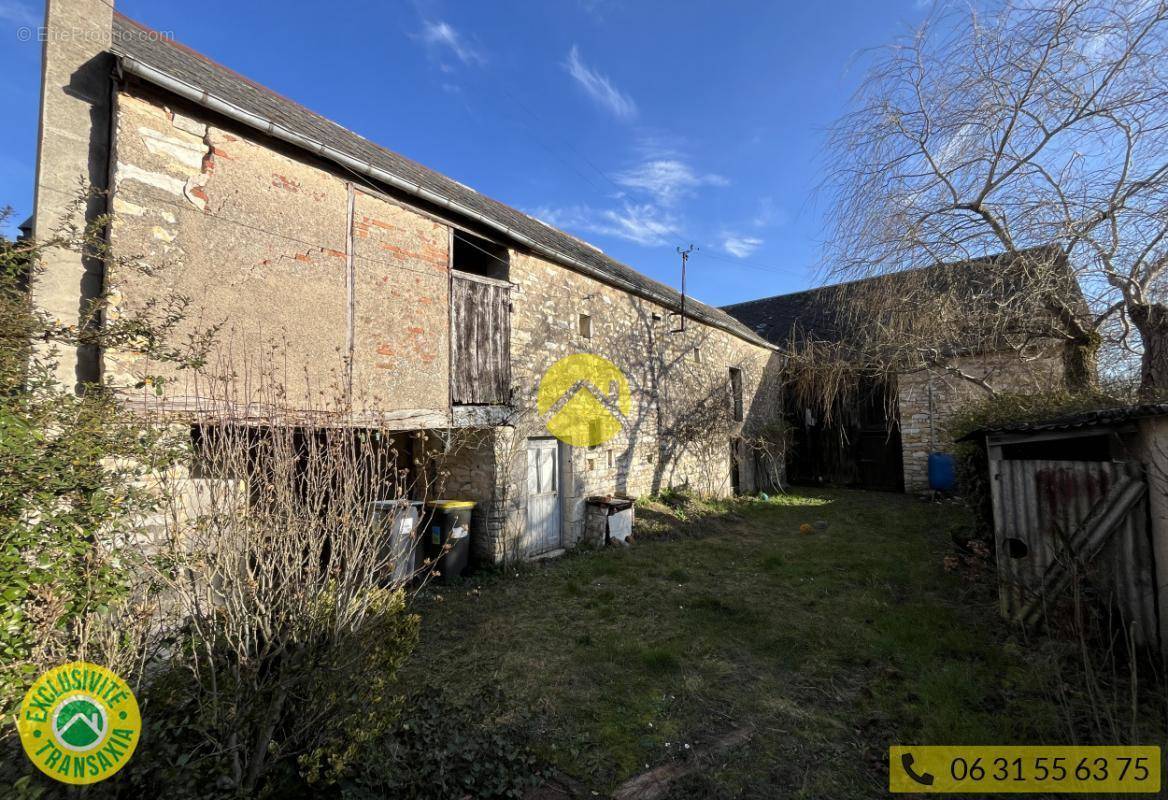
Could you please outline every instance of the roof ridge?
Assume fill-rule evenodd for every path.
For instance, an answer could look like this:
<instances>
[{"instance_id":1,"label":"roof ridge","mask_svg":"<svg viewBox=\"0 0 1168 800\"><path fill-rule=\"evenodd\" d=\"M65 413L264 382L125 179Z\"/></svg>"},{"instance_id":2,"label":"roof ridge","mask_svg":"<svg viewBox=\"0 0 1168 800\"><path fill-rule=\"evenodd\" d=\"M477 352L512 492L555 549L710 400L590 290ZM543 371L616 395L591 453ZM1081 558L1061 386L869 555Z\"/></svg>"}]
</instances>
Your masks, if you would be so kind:
<instances>
[{"instance_id":1,"label":"roof ridge","mask_svg":"<svg viewBox=\"0 0 1168 800\"><path fill-rule=\"evenodd\" d=\"M221 102L315 144L321 144L343 156L417 187L423 198L426 192L441 199L456 214L469 213L515 238L562 265L641 296L675 312L679 309L682 295L671 286L609 256L601 248L375 142L171 38L157 36L141 41L132 37L114 43L114 52L203 94L203 100L190 99L205 106L207 99ZM773 345L720 308L688 296L694 318L753 344L775 349ZM260 94L259 98L233 95L230 85L236 81ZM209 76L193 73L190 66L182 63L182 58L192 58L212 71ZM115 20L148 32L152 29L115 11ZM286 119L288 111L305 116L299 123ZM215 88L216 73L223 73L222 86ZM549 232L541 235L532 233L532 225ZM363 152L358 142L375 153ZM271 114L283 114L285 118L274 118Z\"/></svg>"},{"instance_id":2,"label":"roof ridge","mask_svg":"<svg viewBox=\"0 0 1168 800\"><path fill-rule=\"evenodd\" d=\"M990 264L1011 255L1009 251L1003 250L990 254L954 261L938 262L933 264L894 271L803 289L794 292L782 293L720 306L723 310L780 299L793 298L803 294L810 294L825 290L850 286L858 284L920 272L980 264ZM1016 257L1057 247L1049 244L1023 248L1017 251Z\"/></svg>"}]
</instances>

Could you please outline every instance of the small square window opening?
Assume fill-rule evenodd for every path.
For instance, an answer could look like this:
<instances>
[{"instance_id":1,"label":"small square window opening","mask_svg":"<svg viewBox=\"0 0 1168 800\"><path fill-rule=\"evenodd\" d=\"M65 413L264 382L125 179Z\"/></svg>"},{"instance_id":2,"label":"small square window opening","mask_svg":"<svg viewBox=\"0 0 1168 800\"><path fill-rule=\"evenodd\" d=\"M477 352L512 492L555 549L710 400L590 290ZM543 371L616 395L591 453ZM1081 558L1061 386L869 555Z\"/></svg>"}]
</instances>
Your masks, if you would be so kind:
<instances>
[{"instance_id":1,"label":"small square window opening","mask_svg":"<svg viewBox=\"0 0 1168 800\"><path fill-rule=\"evenodd\" d=\"M503 280L507 280L509 276L509 251L506 247L467 233L461 230L455 229L453 235L452 268L461 272Z\"/></svg>"}]
</instances>

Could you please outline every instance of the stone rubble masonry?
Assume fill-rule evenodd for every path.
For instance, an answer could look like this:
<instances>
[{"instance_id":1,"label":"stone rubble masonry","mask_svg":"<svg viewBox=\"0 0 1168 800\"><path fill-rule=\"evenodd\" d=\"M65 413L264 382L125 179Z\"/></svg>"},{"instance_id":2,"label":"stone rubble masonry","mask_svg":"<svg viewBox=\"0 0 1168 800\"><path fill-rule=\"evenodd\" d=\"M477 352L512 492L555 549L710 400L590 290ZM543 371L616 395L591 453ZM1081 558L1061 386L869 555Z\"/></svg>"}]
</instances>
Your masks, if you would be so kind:
<instances>
[{"instance_id":1,"label":"stone rubble masonry","mask_svg":"<svg viewBox=\"0 0 1168 800\"><path fill-rule=\"evenodd\" d=\"M682 332L677 313L532 255L512 252L510 262L512 289L512 377L516 424L498 435L500 514L507 522L496 530L507 539L488 544L494 553L528 552L525 537L526 439L548 436L534 409L540 376L557 360L572 353L593 353L612 361L628 378L633 405L622 431L610 441L589 448L560 445L563 543L571 546L583 537L587 496L611 494L643 496L671 487L686 487L702 495L725 496L731 493L731 441L738 435L752 436L779 419L778 391L768 391L781 362L776 353L690 319ZM742 369L744 423L732 421L729 367ZM744 464L741 489L755 489L753 472ZM579 315L591 317L591 336L580 334Z\"/></svg>"},{"instance_id":2,"label":"stone rubble masonry","mask_svg":"<svg viewBox=\"0 0 1168 800\"><path fill-rule=\"evenodd\" d=\"M962 406L986 398L986 389L948 370L933 369L900 374L898 378L898 407L900 419L905 492L928 492L928 457L931 452L952 452L953 440L946 424ZM1064 358L1056 347L1023 360L1014 352L961 357L951 364L962 373L978 380L983 380L996 391L1022 393L1047 391L1065 388Z\"/></svg>"},{"instance_id":3,"label":"stone rubble masonry","mask_svg":"<svg viewBox=\"0 0 1168 800\"><path fill-rule=\"evenodd\" d=\"M263 404L271 387L265 372L273 368L295 408L334 411L348 377L348 348L352 345L352 395L355 408L375 413L402 410L424 416L415 429L449 427L449 249L452 227L431 215L361 188L353 191L349 227L350 184L342 177L237 130L221 128L198 110L132 86L117 93L112 239L115 252L141 254L150 270L110 270L114 316L137 310L166 291L176 291L194 300L179 336L223 323L205 373L236 403ZM531 554L525 538L527 440L549 435L534 406L542 373L560 357L579 352L596 353L614 362L628 378L634 405L622 433L596 448L561 447L562 542L569 547L583 536L586 497L613 493L641 496L681 485L701 494L722 496L731 492L731 441L741 434L751 436L778 418L778 391L769 391L780 363L775 352L689 319L682 333L677 313L538 257L512 250L509 257L512 288L511 342L513 411L509 425L455 435L453 450L444 458L445 496L475 500L475 546L483 558L498 560ZM130 352L109 352L104 359L107 375L129 385L148 372L165 374L164 400L205 405L204 387ZM734 422L728 368L741 368L744 422ZM756 488L751 458L740 464L741 489ZM579 333L579 314L592 316L591 338Z\"/></svg>"},{"instance_id":4,"label":"stone rubble masonry","mask_svg":"<svg viewBox=\"0 0 1168 800\"><path fill-rule=\"evenodd\" d=\"M158 392L130 392L126 398L182 412L281 405L295 410L390 415L402 430L430 430L429 444L452 425L450 398L450 299L452 222L363 186L361 180L156 89L129 81L111 92L104 39L98 35L48 47L38 175L37 230L43 236L81 174L110 179L110 240L115 260L97 273L70 253L51 254L35 302L61 319L77 318L78 287L86 275L110 296L109 320L150 311L153 303L172 295L190 298L176 340L221 325L205 367L197 372L157 363L130 349L108 350L93 362L115 386L133 387L149 375L164 378ZM525 252L510 250L512 410L508 425L444 434L455 446L444 459L445 496L475 499L478 552L491 561L532 554L525 535L528 439L549 436L534 407L539 379L554 361L571 353L591 352L613 361L630 382L632 408L618 437L594 448L560 447L563 545L570 546L583 536L586 497L598 494L646 495L673 486L720 497L731 492L732 442L778 421L778 392L768 390L781 361L774 351L689 319L685 324L669 309ZM95 0L53 0L50 21L109 32L111 11ZM745 422L733 421L729 368L741 369ZM750 459L739 467L741 489L756 487ZM582 312L593 319L590 338L578 331ZM100 120L113 118L112 132Z\"/></svg>"},{"instance_id":5,"label":"stone rubble masonry","mask_svg":"<svg viewBox=\"0 0 1168 800\"><path fill-rule=\"evenodd\" d=\"M61 382L72 385L101 376L130 387L149 374L163 376L161 402L179 410L215 401L263 405L278 390L281 404L305 411L347 411L392 419L401 430L443 429L450 425L450 222L362 186L359 179L235 126L158 91L129 85L110 93L108 43L113 10L101 0L52 0L47 25L87 33L46 39L33 234L49 236L84 182L101 190L112 180L110 238L116 256L139 256L145 271L114 264L108 271L65 249L46 252L33 293L36 305L64 323L77 323L82 300L108 290L111 318L148 309L151 302L173 291L192 300L177 337L222 325L201 380L127 351L71 354L61 362ZM780 355L712 327L688 320L654 303L527 253L510 251L513 411L508 424L454 438L471 444L448 455L447 497L460 494L480 502L475 514L480 555L493 560L531 554L526 538L526 441L548 434L534 407L539 378L553 362L572 353L591 352L613 361L629 379L634 406L616 438L594 448L560 446L563 543L567 547L583 537L585 498L598 494L647 495L674 486L717 497L731 492L732 441L754 438L778 420ZM948 373L902 374L899 399L907 490L926 488L928 448L950 446L944 423L957 407L982 391ZM1061 385L1062 359L1046 356L1026 363L991 356L963 361L963 368L1002 389L1025 390ZM738 444L740 489L766 488L745 445ZM742 370L744 422L731 420L730 367ZM108 209L97 195L82 212L92 221ZM591 337L579 333L581 313L591 316Z\"/></svg>"},{"instance_id":6,"label":"stone rubble masonry","mask_svg":"<svg viewBox=\"0 0 1168 800\"><path fill-rule=\"evenodd\" d=\"M472 514L473 542L478 557L494 562L535 555L526 540L527 442L550 435L536 412L537 385L545 370L560 357L579 352L595 353L614 362L628 378L633 402L625 427L615 438L596 447L559 446L562 543L567 548L584 538L587 496L613 494L641 496L680 486L708 496L727 496L731 491L730 443L738 433L750 437L778 418L777 391L767 391L780 363L775 353L689 319L682 334L677 316L664 308L534 256L511 251L512 304L511 334L513 412L509 425L455 435L451 452L442 460L444 497L476 500L477 506ZM743 371L744 423L731 421L730 366ZM756 488L756 479L747 461L741 468L741 489L748 492ZM584 312L592 318L591 338L579 334L579 315ZM660 437L661 425L679 433Z\"/></svg>"}]
</instances>

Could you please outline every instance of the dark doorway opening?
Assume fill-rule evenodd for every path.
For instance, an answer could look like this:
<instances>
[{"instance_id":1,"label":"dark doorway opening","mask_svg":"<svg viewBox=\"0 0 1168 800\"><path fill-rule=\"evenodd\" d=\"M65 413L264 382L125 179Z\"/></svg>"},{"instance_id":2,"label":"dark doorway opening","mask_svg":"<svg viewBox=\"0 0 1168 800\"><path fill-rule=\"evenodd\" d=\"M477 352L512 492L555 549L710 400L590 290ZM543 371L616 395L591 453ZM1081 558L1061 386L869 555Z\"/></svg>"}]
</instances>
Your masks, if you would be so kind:
<instances>
[{"instance_id":1,"label":"dark doorway opening","mask_svg":"<svg viewBox=\"0 0 1168 800\"><path fill-rule=\"evenodd\" d=\"M741 467L740 458L742 443L740 438L731 439L730 446L730 456L731 472L730 476L732 493L736 496L742 493Z\"/></svg>"},{"instance_id":2,"label":"dark doorway opening","mask_svg":"<svg viewBox=\"0 0 1168 800\"><path fill-rule=\"evenodd\" d=\"M787 459L788 481L798 485L826 485L899 492L904 490L902 451L900 427L896 406L896 386L874 378L862 378L848 398L837 403L829 420L824 422L821 410L803 407L790 394L786 399L787 417L792 433Z\"/></svg>"}]
</instances>

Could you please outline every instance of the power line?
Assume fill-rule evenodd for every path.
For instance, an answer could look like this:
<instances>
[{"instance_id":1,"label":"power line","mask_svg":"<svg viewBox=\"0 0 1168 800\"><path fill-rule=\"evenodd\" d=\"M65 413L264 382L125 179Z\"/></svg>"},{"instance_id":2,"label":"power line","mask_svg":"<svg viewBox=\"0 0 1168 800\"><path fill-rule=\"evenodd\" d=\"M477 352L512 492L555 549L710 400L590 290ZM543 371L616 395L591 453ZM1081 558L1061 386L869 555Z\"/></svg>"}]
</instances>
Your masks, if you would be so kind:
<instances>
[{"instance_id":1,"label":"power line","mask_svg":"<svg viewBox=\"0 0 1168 800\"><path fill-rule=\"evenodd\" d=\"M730 258L713 254L709 252L705 252L705 257L744 268L776 274L789 274L790 270L783 268L764 265L757 262L748 261L737 258Z\"/></svg>"},{"instance_id":2,"label":"power line","mask_svg":"<svg viewBox=\"0 0 1168 800\"><path fill-rule=\"evenodd\" d=\"M238 220L160 197L152 196L151 200L173 207L184 213L196 214L201 218L209 218L217 222L230 224L268 236L292 242L309 248L321 250L334 250L331 245L290 236L279 233ZM431 271L412 268L399 262L393 262L355 254L354 257L366 263L375 264L433 277L438 275ZM476 244L458 229L454 228L454 233L461 241L491 258L505 265L509 264L508 260L501 258ZM676 248L683 260L683 299L686 285L685 276L686 263L691 254L700 249L692 244L689 249ZM889 305L879 308L883 311L894 311L915 312L920 310L920 306L906 305ZM705 256L741 266L749 266L749 262L743 264L736 260L719 257L703 251ZM66 196L77 196L73 193L47 185L40 187ZM686 315L682 306L682 320ZM829 289L834 287L830 285L821 288Z\"/></svg>"},{"instance_id":3,"label":"power line","mask_svg":"<svg viewBox=\"0 0 1168 800\"><path fill-rule=\"evenodd\" d=\"M600 195L605 195L605 191L595 183L591 178L562 156L546 143L539 137L535 135L533 129L525 123L519 122L525 129L532 133L532 139L555 158L574 172ZM500 86L504 93L511 96L504 86Z\"/></svg>"},{"instance_id":4,"label":"power line","mask_svg":"<svg viewBox=\"0 0 1168 800\"><path fill-rule=\"evenodd\" d=\"M578 150L567 139L559 138L572 153L589 166L594 172L619 191L625 191L627 187L622 186L585 155ZM744 268L773 273L785 272L785 270L742 260L725 258L707 252L706 257ZM606 194L592 180L583 174L542 140L530 126L524 125L538 143L575 172L600 194ZM515 104L539 124L545 126L544 120L503 83L497 83L497 87ZM255 227L239 221L204 212L221 220L309 246L320 248L324 245L310 243ZM346 165L340 164L370 188L381 193L383 188L372 183L364 176L354 171ZM484 254L503 263L508 263L464 238L464 242L479 250ZM359 256L355 256L369 263L379 263L406 269L410 269L392 262L386 262ZM185 211L191 211L186 207L157 197L160 202L168 203ZM98 0L114 11L120 13L109 0ZM421 270L410 270L423 274L427 274Z\"/></svg>"},{"instance_id":5,"label":"power line","mask_svg":"<svg viewBox=\"0 0 1168 800\"><path fill-rule=\"evenodd\" d=\"M236 220L218 215L204 209L199 212L203 215L272 236L301 244L305 246L323 250L334 249L319 243L314 243L277 233ZM389 266L421 274L433 274L425 270L412 269L399 263L383 261L353 254L354 258L358 258L367 263ZM380 194L384 193L384 187L372 183L364 176L345 165L339 164L370 188ZM497 256L462 236L462 241L486 255L506 265L508 261ZM156 201L170 205L186 213L196 211L190 207L155 196ZM98 0L116 13L121 13L107 0ZM52 187L45 187L66 195L70 193ZM586 176L580 175L587 181Z\"/></svg>"},{"instance_id":6,"label":"power line","mask_svg":"<svg viewBox=\"0 0 1168 800\"><path fill-rule=\"evenodd\" d=\"M524 124L538 144L575 172L599 194L606 195L592 180L540 138L536 131ZM564 138L558 138L573 154L590 167L594 172L620 192L626 189ZM786 272L780 269L738 259L730 259L707 253L708 257L743 268L772 273ZM540 125L545 125L542 118L503 83L499 83L495 85L516 105ZM384 187L373 183L366 177L344 164L338 164L369 188L380 193L384 193ZM463 241L489 257L505 264L509 263L464 238ZM364 257L360 257L364 261L371 263L381 263L408 269L389 262L382 262ZM226 221L246 226L243 222L220 217ZM280 236L261 229L255 229L270 235ZM100 0L112 9L113 5L105 0ZM176 204L170 203L187 211L191 210ZM291 237L282 237L294 241L301 241ZM309 246L321 246L305 243ZM413 270L420 273L424 271ZM159 198L163 202L168 202Z\"/></svg>"},{"instance_id":7,"label":"power line","mask_svg":"<svg viewBox=\"0 0 1168 800\"><path fill-rule=\"evenodd\" d=\"M590 159L578 150L566 139L561 139L568 148L602 178L619 191L624 192L627 188L613 179ZM514 94L510 90L504 83L498 86L506 96L527 113L539 124L546 125L543 119Z\"/></svg>"}]
</instances>

